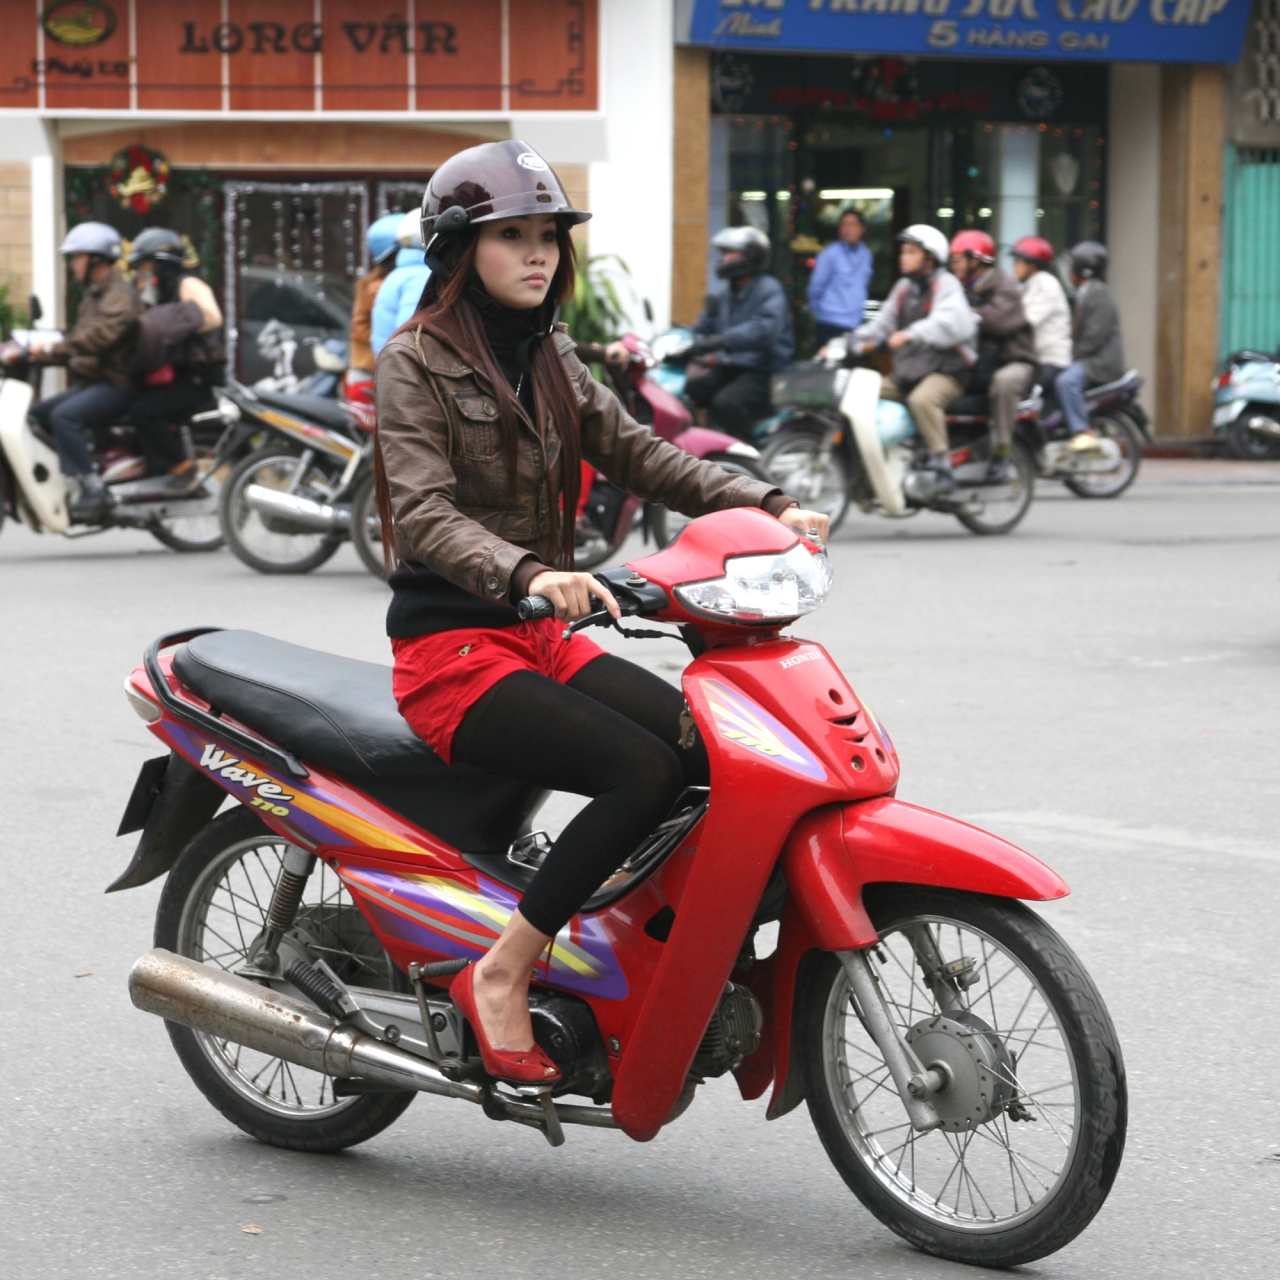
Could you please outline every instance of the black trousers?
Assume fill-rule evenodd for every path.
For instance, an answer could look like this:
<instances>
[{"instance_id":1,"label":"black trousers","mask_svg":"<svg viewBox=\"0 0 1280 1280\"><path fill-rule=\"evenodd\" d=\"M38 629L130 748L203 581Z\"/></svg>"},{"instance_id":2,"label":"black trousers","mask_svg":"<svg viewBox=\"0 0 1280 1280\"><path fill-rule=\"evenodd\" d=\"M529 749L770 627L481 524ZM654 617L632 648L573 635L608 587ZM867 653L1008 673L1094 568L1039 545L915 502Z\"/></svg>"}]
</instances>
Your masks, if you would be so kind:
<instances>
[{"instance_id":1,"label":"black trousers","mask_svg":"<svg viewBox=\"0 0 1280 1280\"><path fill-rule=\"evenodd\" d=\"M216 403L213 393L207 385L189 378L177 377L170 384L144 389L130 405L126 419L136 430L150 473L155 474L166 472L186 459L182 437L175 425L193 414L214 408Z\"/></svg>"},{"instance_id":2,"label":"black trousers","mask_svg":"<svg viewBox=\"0 0 1280 1280\"><path fill-rule=\"evenodd\" d=\"M695 404L708 409L708 420L711 425L749 443L754 442L754 429L757 423L769 416L772 411L770 392L770 374L756 369L748 369L726 364L716 364L703 376L690 379L686 385L686 393Z\"/></svg>"},{"instance_id":3,"label":"black trousers","mask_svg":"<svg viewBox=\"0 0 1280 1280\"><path fill-rule=\"evenodd\" d=\"M87 429L104 427L120 421L136 393L133 389L118 387L108 381L82 386L78 386L33 404L29 412L53 437L63 475L85 475L95 471L91 448L85 433Z\"/></svg>"},{"instance_id":4,"label":"black trousers","mask_svg":"<svg viewBox=\"0 0 1280 1280\"><path fill-rule=\"evenodd\" d=\"M850 331L845 326L814 320L814 337L815 349L820 349L833 339Z\"/></svg>"},{"instance_id":5,"label":"black trousers","mask_svg":"<svg viewBox=\"0 0 1280 1280\"><path fill-rule=\"evenodd\" d=\"M592 797L555 842L520 904L521 915L540 932L554 936L667 815L684 786L707 785L709 767L702 743L681 749L679 718L685 702L680 691L643 668L608 654L588 663L566 686L532 671L517 672L500 681L470 708L454 736L452 758L543 787Z\"/></svg>"}]
</instances>

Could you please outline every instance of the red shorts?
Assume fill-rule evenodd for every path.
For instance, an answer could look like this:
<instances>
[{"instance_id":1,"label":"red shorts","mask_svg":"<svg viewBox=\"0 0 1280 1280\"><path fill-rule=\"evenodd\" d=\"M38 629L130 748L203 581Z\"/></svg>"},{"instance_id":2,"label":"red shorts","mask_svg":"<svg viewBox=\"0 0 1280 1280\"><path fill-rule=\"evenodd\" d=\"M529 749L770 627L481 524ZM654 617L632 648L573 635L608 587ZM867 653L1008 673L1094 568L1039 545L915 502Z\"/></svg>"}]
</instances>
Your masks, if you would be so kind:
<instances>
[{"instance_id":1,"label":"red shorts","mask_svg":"<svg viewBox=\"0 0 1280 1280\"><path fill-rule=\"evenodd\" d=\"M451 762L452 739L465 714L478 699L503 678L517 671L532 671L565 684L586 665L607 651L578 633L566 641L561 638L565 624L552 618L505 628L471 628L432 633L416 637L392 639L394 657L393 690L400 712L412 728L446 763Z\"/></svg>"}]
</instances>

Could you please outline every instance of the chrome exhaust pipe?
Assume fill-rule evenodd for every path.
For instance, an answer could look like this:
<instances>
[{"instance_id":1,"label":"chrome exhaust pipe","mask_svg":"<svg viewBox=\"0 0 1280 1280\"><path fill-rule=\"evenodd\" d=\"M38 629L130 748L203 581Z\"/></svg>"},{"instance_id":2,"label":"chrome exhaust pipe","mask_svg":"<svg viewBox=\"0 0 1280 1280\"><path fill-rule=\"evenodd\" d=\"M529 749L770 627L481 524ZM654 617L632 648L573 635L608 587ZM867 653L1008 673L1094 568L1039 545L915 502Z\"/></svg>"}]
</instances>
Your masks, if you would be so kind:
<instances>
[{"instance_id":1,"label":"chrome exhaust pipe","mask_svg":"<svg viewBox=\"0 0 1280 1280\"><path fill-rule=\"evenodd\" d=\"M322 503L287 492L253 484L244 489L244 499L251 508L263 515L286 521L303 529L320 532L347 530L350 526L351 516L350 508Z\"/></svg>"},{"instance_id":2,"label":"chrome exhaust pipe","mask_svg":"<svg viewBox=\"0 0 1280 1280\"><path fill-rule=\"evenodd\" d=\"M140 957L129 974L129 991L133 1004L142 1010L187 1027L332 1076L367 1080L394 1089L414 1090L481 1103L486 1090L476 1082L451 1080L427 1061L337 1022L314 1006L235 975L158 948Z\"/></svg>"}]
</instances>

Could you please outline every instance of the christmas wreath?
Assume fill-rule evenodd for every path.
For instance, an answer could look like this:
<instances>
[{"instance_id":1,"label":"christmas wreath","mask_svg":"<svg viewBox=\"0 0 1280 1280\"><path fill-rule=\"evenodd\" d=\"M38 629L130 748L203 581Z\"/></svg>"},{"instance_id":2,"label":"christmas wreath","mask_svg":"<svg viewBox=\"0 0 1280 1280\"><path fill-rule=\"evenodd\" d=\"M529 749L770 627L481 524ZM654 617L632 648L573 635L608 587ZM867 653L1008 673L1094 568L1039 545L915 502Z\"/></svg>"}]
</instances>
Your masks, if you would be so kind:
<instances>
[{"instance_id":1,"label":"christmas wreath","mask_svg":"<svg viewBox=\"0 0 1280 1280\"><path fill-rule=\"evenodd\" d=\"M108 182L110 195L123 207L144 215L167 195L170 171L169 163L158 151L142 146L130 146L117 154L111 162Z\"/></svg>"}]
</instances>

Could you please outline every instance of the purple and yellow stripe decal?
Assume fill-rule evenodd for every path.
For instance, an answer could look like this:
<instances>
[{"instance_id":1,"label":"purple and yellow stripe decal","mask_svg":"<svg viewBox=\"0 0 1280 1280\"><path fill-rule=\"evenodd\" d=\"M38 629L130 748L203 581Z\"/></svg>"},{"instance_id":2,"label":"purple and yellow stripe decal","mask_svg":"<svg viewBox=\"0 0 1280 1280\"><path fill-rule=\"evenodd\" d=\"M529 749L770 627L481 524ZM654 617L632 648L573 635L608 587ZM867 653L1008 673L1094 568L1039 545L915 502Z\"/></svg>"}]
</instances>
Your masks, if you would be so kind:
<instances>
[{"instance_id":1,"label":"purple and yellow stripe decal","mask_svg":"<svg viewBox=\"0 0 1280 1280\"><path fill-rule=\"evenodd\" d=\"M806 747L776 719L744 695L717 680L699 677L699 684L717 729L721 737L794 772L818 781L827 780L826 770Z\"/></svg>"},{"instance_id":2,"label":"purple and yellow stripe decal","mask_svg":"<svg viewBox=\"0 0 1280 1280\"><path fill-rule=\"evenodd\" d=\"M338 871L343 882L385 933L433 953L474 960L487 951L505 928L519 901L511 890L480 876L478 889L454 878L427 874L398 874L373 869L344 867ZM539 960L540 982L604 999L625 999L629 987L597 916L576 916L555 938L550 951Z\"/></svg>"}]
</instances>

